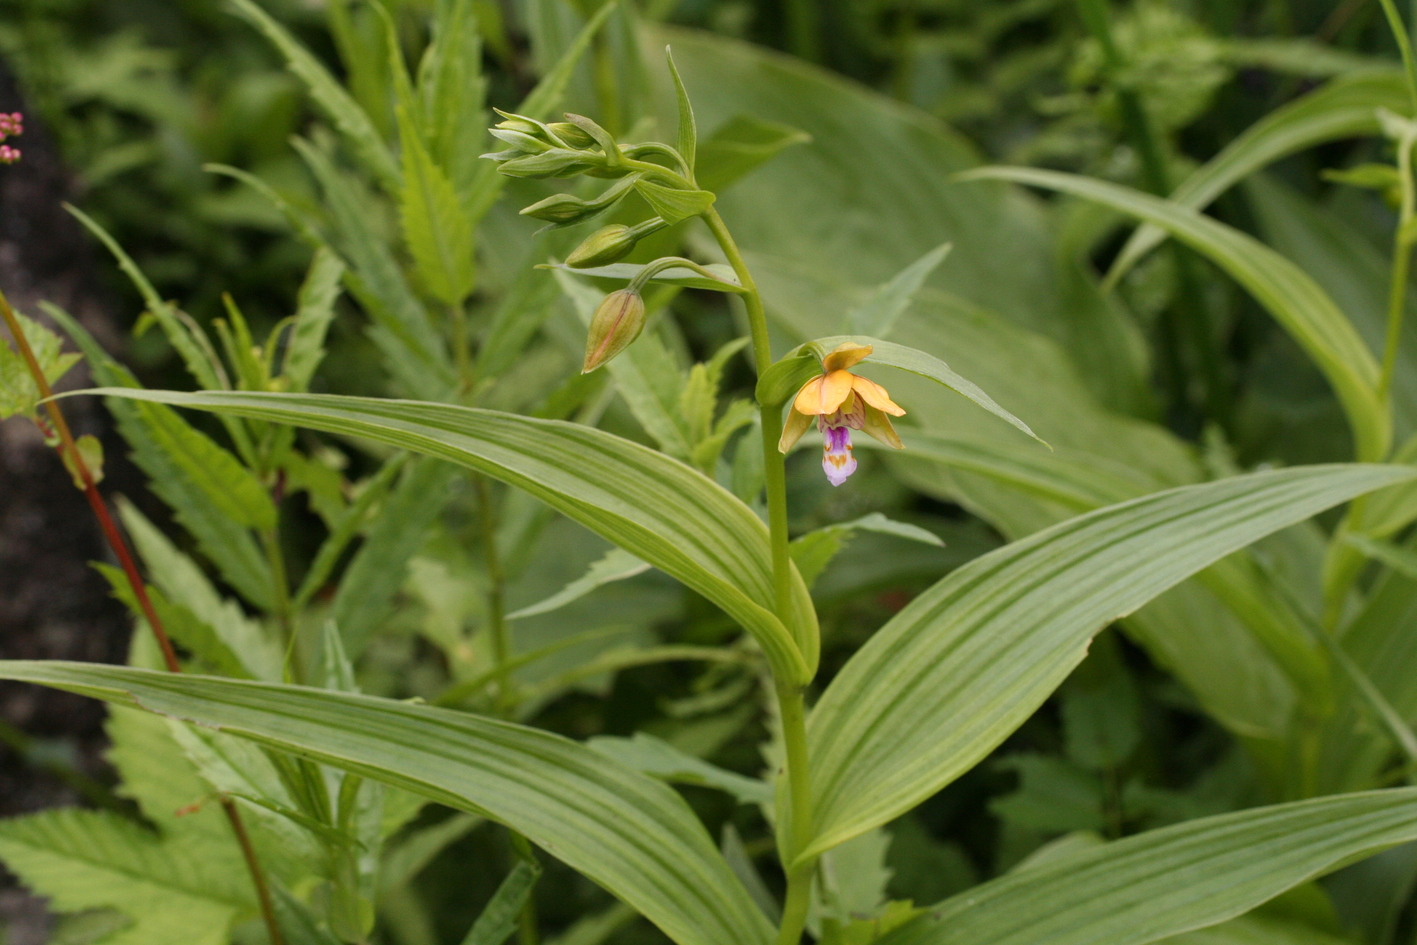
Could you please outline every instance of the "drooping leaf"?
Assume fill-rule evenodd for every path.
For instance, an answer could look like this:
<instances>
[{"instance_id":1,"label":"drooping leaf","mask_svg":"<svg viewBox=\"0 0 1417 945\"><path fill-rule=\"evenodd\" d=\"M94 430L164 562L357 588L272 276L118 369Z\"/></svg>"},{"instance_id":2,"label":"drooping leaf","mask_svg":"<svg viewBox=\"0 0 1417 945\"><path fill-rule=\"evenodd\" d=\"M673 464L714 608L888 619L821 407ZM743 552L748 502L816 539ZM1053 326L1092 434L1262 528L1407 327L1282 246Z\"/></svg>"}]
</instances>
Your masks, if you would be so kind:
<instances>
[{"instance_id":1,"label":"drooping leaf","mask_svg":"<svg viewBox=\"0 0 1417 945\"><path fill-rule=\"evenodd\" d=\"M1396 789L1320 798L1199 819L1071 853L979 886L934 907L928 914L882 940L881 945L1089 945L1141 945L1237 917L1286 890L1346 862L1417 837L1417 789Z\"/></svg>"},{"instance_id":2,"label":"drooping leaf","mask_svg":"<svg viewBox=\"0 0 1417 945\"><path fill-rule=\"evenodd\" d=\"M712 192L701 190L683 190L664 185L642 178L635 183L634 189L650 206L652 210L670 224L674 224L704 212L714 203L715 196Z\"/></svg>"},{"instance_id":3,"label":"drooping leaf","mask_svg":"<svg viewBox=\"0 0 1417 945\"><path fill-rule=\"evenodd\" d=\"M824 353L845 342L872 346L873 350L866 363L875 363L897 368L928 378L953 390L1033 438L1040 439L1028 425L1000 406L977 385L956 373L942 360L920 350L875 338L857 335L847 336L843 335L820 339L812 343L812 347Z\"/></svg>"},{"instance_id":4,"label":"drooping leaf","mask_svg":"<svg viewBox=\"0 0 1417 945\"><path fill-rule=\"evenodd\" d=\"M1053 189L1089 199L1163 227L1240 282L1298 342L1328 379L1346 411L1361 459L1376 459L1386 455L1389 440L1388 411L1377 395L1378 363L1340 309L1306 272L1252 237L1182 205L1102 181L1067 174L1019 168L988 168L969 173L973 178L1007 180Z\"/></svg>"},{"instance_id":5,"label":"drooping leaf","mask_svg":"<svg viewBox=\"0 0 1417 945\"><path fill-rule=\"evenodd\" d=\"M707 596L753 633L784 678L806 678L815 661L816 619L804 584L794 575L792 625L786 628L771 612L773 596L766 528L750 509L702 474L657 452L605 432L573 424L450 405L321 395L226 392L207 394L106 389L102 393L251 416L372 439L453 461L517 486Z\"/></svg>"},{"instance_id":6,"label":"drooping leaf","mask_svg":"<svg viewBox=\"0 0 1417 945\"><path fill-rule=\"evenodd\" d=\"M1342 77L1266 115L1180 184L1169 199L1197 211L1205 207L1236 182L1283 157L1329 141L1378 133L1377 109L1381 107L1403 114L1411 105L1402 74L1396 70ZM1166 238L1167 231L1149 222L1133 233L1107 273L1107 284L1114 285L1139 259Z\"/></svg>"},{"instance_id":7,"label":"drooping leaf","mask_svg":"<svg viewBox=\"0 0 1417 945\"><path fill-rule=\"evenodd\" d=\"M52 662L0 662L0 677L41 683L195 722L356 773L504 823L633 905L681 945L719 945L724 942L766 945L772 929L722 859L694 814L673 790L559 736L523 726L430 707L346 693L105 666Z\"/></svg>"},{"instance_id":8,"label":"drooping leaf","mask_svg":"<svg viewBox=\"0 0 1417 945\"><path fill-rule=\"evenodd\" d=\"M961 567L907 606L856 653L829 687L808 721L814 766L815 840L806 853L823 850L899 815L967 770L1022 723L1083 658L1092 635L1111 621L1124 617L1180 581L1249 543L1345 500L1413 476L1415 471L1378 466L1315 466L1240 477L1166 491L1080 516L1016 542Z\"/></svg>"}]
</instances>

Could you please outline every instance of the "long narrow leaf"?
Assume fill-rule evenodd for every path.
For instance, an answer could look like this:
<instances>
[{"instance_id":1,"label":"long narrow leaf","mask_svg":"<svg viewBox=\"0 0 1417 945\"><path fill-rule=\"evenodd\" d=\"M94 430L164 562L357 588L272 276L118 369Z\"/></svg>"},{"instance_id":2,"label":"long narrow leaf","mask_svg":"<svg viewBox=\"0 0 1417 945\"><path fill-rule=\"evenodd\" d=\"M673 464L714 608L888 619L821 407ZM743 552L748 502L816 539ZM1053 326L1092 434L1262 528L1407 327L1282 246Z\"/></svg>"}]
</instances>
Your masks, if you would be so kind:
<instances>
[{"instance_id":1,"label":"long narrow leaf","mask_svg":"<svg viewBox=\"0 0 1417 945\"><path fill-rule=\"evenodd\" d=\"M1050 863L1014 873L946 900L920 919L883 939L881 945L1142 945L1239 916L1284 891L1349 861L1417 837L1417 789L1406 788L1319 798L1195 820L1068 855Z\"/></svg>"},{"instance_id":2,"label":"long narrow leaf","mask_svg":"<svg viewBox=\"0 0 1417 945\"><path fill-rule=\"evenodd\" d=\"M804 856L824 850L900 815L969 769L1027 719L1084 657L1092 635L1198 571L1254 541L1355 496L1417 476L1417 471L1390 466L1307 466L1166 491L1089 513L1008 545L957 570L909 604L856 653L830 685L809 721L817 838Z\"/></svg>"},{"instance_id":3,"label":"long narrow leaf","mask_svg":"<svg viewBox=\"0 0 1417 945\"><path fill-rule=\"evenodd\" d=\"M191 721L344 769L504 823L633 905L681 945L763 945L772 931L685 802L669 788L562 737L523 726L452 711L348 693L80 663L0 661L0 678L34 682Z\"/></svg>"},{"instance_id":4,"label":"long narrow leaf","mask_svg":"<svg viewBox=\"0 0 1417 945\"><path fill-rule=\"evenodd\" d=\"M104 389L100 393L260 418L370 439L452 461L517 486L707 596L754 634L783 678L806 680L812 674L796 641L816 639L815 615L806 586L794 572L793 626L786 628L772 613L771 563L766 527L747 506L696 470L643 446L593 428L558 421L538 420L501 412L430 403L323 395L233 392L191 393Z\"/></svg>"},{"instance_id":5,"label":"long narrow leaf","mask_svg":"<svg viewBox=\"0 0 1417 945\"><path fill-rule=\"evenodd\" d=\"M1381 107L1404 114L1411 105L1402 73L1396 70L1340 78L1262 118L1180 184L1169 199L1198 211L1243 178L1288 155L1330 141L1376 133L1380 130L1376 110ZM1166 230L1153 224L1144 224L1133 233L1107 274L1106 283L1114 286L1138 260L1166 238Z\"/></svg>"},{"instance_id":6,"label":"long narrow leaf","mask_svg":"<svg viewBox=\"0 0 1417 945\"><path fill-rule=\"evenodd\" d=\"M1120 186L1081 176L1022 168L999 168L970 171L966 178L1006 180L1047 188L1082 197L1159 225L1210 260L1246 288L1301 345L1328 379L1344 408L1362 459L1375 460L1386 455L1389 439L1388 409L1377 394L1378 364L1369 349L1337 305L1308 274L1275 251L1242 232L1184 206Z\"/></svg>"}]
</instances>

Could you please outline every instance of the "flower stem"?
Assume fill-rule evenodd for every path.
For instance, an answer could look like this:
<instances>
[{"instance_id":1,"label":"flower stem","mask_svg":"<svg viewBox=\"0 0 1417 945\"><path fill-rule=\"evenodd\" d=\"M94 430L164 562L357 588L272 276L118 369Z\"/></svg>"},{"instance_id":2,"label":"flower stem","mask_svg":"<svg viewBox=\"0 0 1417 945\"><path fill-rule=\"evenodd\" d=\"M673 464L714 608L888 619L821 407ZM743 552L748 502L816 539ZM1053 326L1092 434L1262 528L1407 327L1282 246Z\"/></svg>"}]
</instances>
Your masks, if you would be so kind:
<instances>
[{"instance_id":1,"label":"flower stem","mask_svg":"<svg viewBox=\"0 0 1417 945\"><path fill-rule=\"evenodd\" d=\"M1392 379L1399 350L1406 302L1412 246L1411 225L1417 210L1417 203L1412 176L1412 152L1417 140L1408 135L1399 142L1397 151L1401 198L1399 217L1395 233L1384 351L1378 389L1378 398L1386 403L1389 399ZM1376 461L1382 457L1367 457Z\"/></svg>"},{"instance_id":2,"label":"flower stem","mask_svg":"<svg viewBox=\"0 0 1417 945\"><path fill-rule=\"evenodd\" d=\"M154 608L136 564L97 487L95 479L76 443L58 404L52 400L53 392L13 310L4 295L0 292L0 313L35 382L55 432L61 441L57 448L61 456L68 455L84 486L83 490L109 545L117 558L152 632L156 638L169 673L182 673L181 667L170 639ZM271 945L284 945L284 938L276 918L265 876L234 803L230 798L222 797L222 805L242 850L258 896L263 919Z\"/></svg>"},{"instance_id":3,"label":"flower stem","mask_svg":"<svg viewBox=\"0 0 1417 945\"><path fill-rule=\"evenodd\" d=\"M793 680L777 680L775 686L786 752L786 773L789 802L788 847L780 852L784 864L789 864L810 844L813 829L809 762L805 722L805 706L802 688ZM760 407L765 487L768 512L776 614L785 625L789 624L792 605L785 469L785 457L777 448L782 429L781 408L775 405ZM743 286L756 370L760 378L773 363L766 316L759 291L737 245L717 211L710 207L702 216ZM797 945L804 927L814 871L814 863L795 864L790 871L788 889L778 940L779 945Z\"/></svg>"}]
</instances>

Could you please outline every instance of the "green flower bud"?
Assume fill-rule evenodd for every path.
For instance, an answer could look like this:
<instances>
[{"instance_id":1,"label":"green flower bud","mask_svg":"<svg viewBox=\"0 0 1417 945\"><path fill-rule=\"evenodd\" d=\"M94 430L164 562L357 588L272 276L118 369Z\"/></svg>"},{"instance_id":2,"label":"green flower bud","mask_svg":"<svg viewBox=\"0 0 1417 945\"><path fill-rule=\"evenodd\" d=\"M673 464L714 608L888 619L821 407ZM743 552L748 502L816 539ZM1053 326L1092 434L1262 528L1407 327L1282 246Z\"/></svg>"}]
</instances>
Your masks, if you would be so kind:
<instances>
[{"instance_id":1,"label":"green flower bud","mask_svg":"<svg viewBox=\"0 0 1417 945\"><path fill-rule=\"evenodd\" d=\"M598 162L584 152L555 148L538 154L532 154L505 161L499 168L500 172L513 177L542 179L552 177L574 175L595 166Z\"/></svg>"},{"instance_id":2,"label":"green flower bud","mask_svg":"<svg viewBox=\"0 0 1417 945\"><path fill-rule=\"evenodd\" d=\"M534 154L549 150L552 146L536 136L517 130L495 127L489 131L492 136L511 145L517 151Z\"/></svg>"},{"instance_id":3,"label":"green flower bud","mask_svg":"<svg viewBox=\"0 0 1417 945\"><path fill-rule=\"evenodd\" d=\"M598 230L586 238L566 259L566 264L573 268L592 268L613 263L629 254L636 245L637 237L630 227L620 224L612 224Z\"/></svg>"},{"instance_id":4,"label":"green flower bud","mask_svg":"<svg viewBox=\"0 0 1417 945\"><path fill-rule=\"evenodd\" d=\"M552 223L569 225L599 211L594 204L569 194L555 194L522 209L519 214Z\"/></svg>"},{"instance_id":5,"label":"green flower bud","mask_svg":"<svg viewBox=\"0 0 1417 945\"><path fill-rule=\"evenodd\" d=\"M548 129L570 148L584 150L593 146L596 142L592 136L576 125L569 122L552 122L547 125Z\"/></svg>"},{"instance_id":6,"label":"green flower bud","mask_svg":"<svg viewBox=\"0 0 1417 945\"><path fill-rule=\"evenodd\" d=\"M534 120L498 109L493 109L506 120L498 123L495 128L519 132L533 136L540 136L543 131L542 125Z\"/></svg>"},{"instance_id":7,"label":"green flower bud","mask_svg":"<svg viewBox=\"0 0 1417 945\"><path fill-rule=\"evenodd\" d=\"M639 335L645 324L645 304L639 293L629 289L621 289L606 296L593 315L588 333L586 353L582 373L589 373L616 356L631 344Z\"/></svg>"}]
</instances>

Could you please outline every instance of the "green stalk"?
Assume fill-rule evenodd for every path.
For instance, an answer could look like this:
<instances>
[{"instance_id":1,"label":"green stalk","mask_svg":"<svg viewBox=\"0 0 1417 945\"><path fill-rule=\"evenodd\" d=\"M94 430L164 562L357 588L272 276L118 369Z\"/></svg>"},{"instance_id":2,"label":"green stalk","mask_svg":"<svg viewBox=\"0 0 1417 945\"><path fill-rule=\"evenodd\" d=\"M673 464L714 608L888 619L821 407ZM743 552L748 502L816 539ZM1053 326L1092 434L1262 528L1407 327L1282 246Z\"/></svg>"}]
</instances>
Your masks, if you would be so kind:
<instances>
[{"instance_id":1,"label":"green stalk","mask_svg":"<svg viewBox=\"0 0 1417 945\"><path fill-rule=\"evenodd\" d=\"M505 716L512 708L516 700L512 688L510 673L511 663L511 644L505 613L505 578L496 541L496 526L489 487L484 476L473 476L477 498L480 534L489 584L486 603L488 624L492 637L495 677L497 681L497 693L495 703L498 715Z\"/></svg>"},{"instance_id":2,"label":"green stalk","mask_svg":"<svg viewBox=\"0 0 1417 945\"><path fill-rule=\"evenodd\" d=\"M778 680L775 686L786 752L786 771L789 799L788 847L780 852L784 865L790 865L788 888L777 945L796 945L803 933L815 866L815 862L793 863L798 853L810 845L813 828L809 761L805 725L805 705L802 689L792 681ZM777 448L782 429L781 406L763 404L760 408L765 481L773 572L775 611L784 624L788 624L792 606L785 470L785 457ZM735 241L717 211L710 207L702 216L746 292L743 296L747 310L755 365L759 378L773 364L766 316L759 291Z\"/></svg>"},{"instance_id":3,"label":"green stalk","mask_svg":"<svg viewBox=\"0 0 1417 945\"><path fill-rule=\"evenodd\" d=\"M1413 116L1417 118L1417 62L1414 58L1412 44L1406 27L1402 20L1393 0L1379 0L1399 49L1405 70L1409 95L1413 108Z\"/></svg>"},{"instance_id":4,"label":"green stalk","mask_svg":"<svg viewBox=\"0 0 1417 945\"><path fill-rule=\"evenodd\" d=\"M1412 176L1412 149L1417 140L1407 135L1398 144L1398 165L1401 190L1400 214L1395 234L1384 352L1378 390L1378 397L1386 403L1390 397L1390 388L1401 338L1407 291L1412 247L1411 224L1416 215L1413 208L1417 205Z\"/></svg>"}]
</instances>

